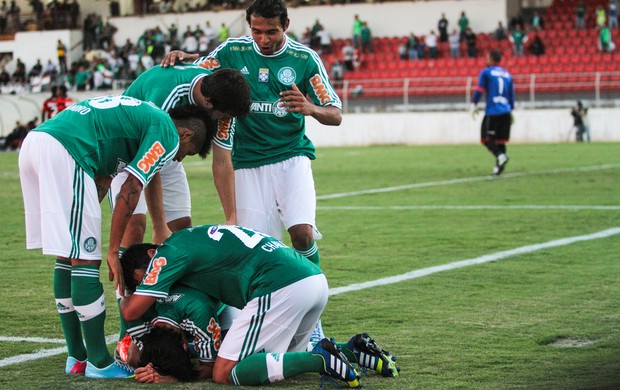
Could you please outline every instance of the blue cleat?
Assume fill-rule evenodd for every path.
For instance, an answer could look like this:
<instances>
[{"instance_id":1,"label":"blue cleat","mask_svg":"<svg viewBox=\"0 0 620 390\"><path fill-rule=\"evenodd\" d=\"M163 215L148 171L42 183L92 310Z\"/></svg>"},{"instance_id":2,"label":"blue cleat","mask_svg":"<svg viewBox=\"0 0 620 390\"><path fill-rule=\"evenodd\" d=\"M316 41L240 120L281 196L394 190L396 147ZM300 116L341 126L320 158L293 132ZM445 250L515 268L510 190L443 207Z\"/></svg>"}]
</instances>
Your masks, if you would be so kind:
<instances>
[{"instance_id":1,"label":"blue cleat","mask_svg":"<svg viewBox=\"0 0 620 390\"><path fill-rule=\"evenodd\" d=\"M360 376L355 369L336 345L333 339L324 338L316 344L311 353L322 357L324 362L324 366L321 374L346 382L350 388L356 388L361 387L359 380Z\"/></svg>"},{"instance_id":2,"label":"blue cleat","mask_svg":"<svg viewBox=\"0 0 620 390\"><path fill-rule=\"evenodd\" d=\"M73 357L69 356L68 355L66 362L65 371L67 375L82 375L85 373L87 362L85 361L79 361Z\"/></svg>"},{"instance_id":3,"label":"blue cleat","mask_svg":"<svg viewBox=\"0 0 620 390\"><path fill-rule=\"evenodd\" d=\"M134 369L125 363L116 360L111 364L104 368L98 368L89 362L87 362L85 373L86 377L94 379L111 379L134 378Z\"/></svg>"},{"instance_id":4,"label":"blue cleat","mask_svg":"<svg viewBox=\"0 0 620 390\"><path fill-rule=\"evenodd\" d=\"M399 376L400 368L397 367L395 362L396 358L387 351L382 349L367 333L361 333L351 338L347 344L347 348L353 352L357 359L357 364L362 367L374 370L385 377L395 377Z\"/></svg>"}]
</instances>

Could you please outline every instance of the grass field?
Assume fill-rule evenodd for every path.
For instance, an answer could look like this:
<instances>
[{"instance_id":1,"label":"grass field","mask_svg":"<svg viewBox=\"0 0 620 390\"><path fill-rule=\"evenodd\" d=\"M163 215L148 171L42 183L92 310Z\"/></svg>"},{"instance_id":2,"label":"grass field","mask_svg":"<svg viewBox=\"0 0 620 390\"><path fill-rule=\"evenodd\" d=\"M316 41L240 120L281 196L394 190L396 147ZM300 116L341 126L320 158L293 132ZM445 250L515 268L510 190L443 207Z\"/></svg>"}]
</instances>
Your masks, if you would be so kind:
<instances>
[{"instance_id":1,"label":"grass field","mask_svg":"<svg viewBox=\"0 0 620 390\"><path fill-rule=\"evenodd\" d=\"M368 389L620 389L620 143L568 144L509 145L511 160L502 178L489 177L493 160L480 145L442 146L403 146L319 149L313 166L318 194L317 223L324 237L320 244L322 265L330 283L331 297L322 319L326 333L340 341L365 330L396 355L402 371L400 378L388 379L370 375L361 380ZM65 377L62 334L55 310L52 289L53 259L24 250L23 208L17 170L17 153L0 153L1 256L0 261L0 389L61 389L146 388L131 381L101 381ZM193 159L185 163L192 189L195 224L224 222L212 182L210 163ZM308 374L271 386L275 388L317 389L319 375ZM103 277L108 299L107 335L115 335L119 324L110 281ZM216 388L210 383L165 386L172 389ZM105 226L109 226L109 211L105 203Z\"/></svg>"}]
</instances>

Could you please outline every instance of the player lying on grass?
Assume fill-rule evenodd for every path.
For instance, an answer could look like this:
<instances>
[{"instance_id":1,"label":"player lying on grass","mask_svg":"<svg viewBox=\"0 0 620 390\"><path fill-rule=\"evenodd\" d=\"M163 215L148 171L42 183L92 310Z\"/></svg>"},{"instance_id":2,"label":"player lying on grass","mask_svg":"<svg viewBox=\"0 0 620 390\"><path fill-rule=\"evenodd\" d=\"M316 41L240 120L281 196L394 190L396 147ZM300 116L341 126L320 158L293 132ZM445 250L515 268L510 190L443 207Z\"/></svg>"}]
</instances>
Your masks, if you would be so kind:
<instances>
[{"instance_id":1,"label":"player lying on grass","mask_svg":"<svg viewBox=\"0 0 620 390\"><path fill-rule=\"evenodd\" d=\"M306 372L317 372L344 381L351 387L359 387L359 375L342 351L329 339L322 339L311 352L304 352L316 322L327 302L328 290L326 278L318 267L299 254L276 239L250 229L228 225L215 225L190 228L176 232L159 247L143 250L142 255L150 259L148 268L130 271L141 283L133 294L122 299L121 312L125 320L132 321L140 317L160 298L166 298L173 284L178 282L201 291L225 304L241 309L222 343L213 367L213 380L220 384L257 385L278 381ZM397 373L394 362L382 350L378 358ZM257 351L268 351L273 353L261 353Z\"/></svg>"}]
</instances>

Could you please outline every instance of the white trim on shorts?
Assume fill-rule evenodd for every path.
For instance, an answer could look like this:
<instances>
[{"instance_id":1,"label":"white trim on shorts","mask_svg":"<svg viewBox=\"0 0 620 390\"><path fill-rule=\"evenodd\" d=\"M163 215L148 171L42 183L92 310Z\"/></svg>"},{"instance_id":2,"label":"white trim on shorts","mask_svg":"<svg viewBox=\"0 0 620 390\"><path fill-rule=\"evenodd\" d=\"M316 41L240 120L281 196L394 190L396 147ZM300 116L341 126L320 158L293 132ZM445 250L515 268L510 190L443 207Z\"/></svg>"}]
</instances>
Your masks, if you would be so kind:
<instances>
[{"instance_id":1,"label":"white trim on shorts","mask_svg":"<svg viewBox=\"0 0 620 390\"><path fill-rule=\"evenodd\" d=\"M35 131L29 133L22 145L19 157L20 180L23 194L25 213L27 249L42 248L43 254L69 258L76 258L84 260L101 260L101 208L99 203L97 189L93 179L81 168L58 140L46 133Z\"/></svg>"},{"instance_id":2,"label":"white trim on shorts","mask_svg":"<svg viewBox=\"0 0 620 390\"><path fill-rule=\"evenodd\" d=\"M252 299L241 311L232 324L221 345L218 356L229 360L238 361L254 353L261 352L276 353L305 351L310 337L323 310L328 301L328 284L324 274L318 274L304 279L269 294Z\"/></svg>"}]
</instances>

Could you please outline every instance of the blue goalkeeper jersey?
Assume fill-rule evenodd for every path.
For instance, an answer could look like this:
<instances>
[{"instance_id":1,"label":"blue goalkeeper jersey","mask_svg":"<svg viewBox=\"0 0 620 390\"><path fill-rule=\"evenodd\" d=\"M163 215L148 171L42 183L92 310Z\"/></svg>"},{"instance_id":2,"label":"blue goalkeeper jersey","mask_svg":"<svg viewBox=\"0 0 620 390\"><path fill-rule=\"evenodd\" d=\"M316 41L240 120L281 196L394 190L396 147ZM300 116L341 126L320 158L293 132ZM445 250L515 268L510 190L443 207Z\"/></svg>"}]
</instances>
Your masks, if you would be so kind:
<instances>
[{"instance_id":1,"label":"blue goalkeeper jersey","mask_svg":"<svg viewBox=\"0 0 620 390\"><path fill-rule=\"evenodd\" d=\"M484 69L480 74L478 85L474 94L473 102L477 104L484 92L486 95L486 103L485 114L490 116L506 114L511 112L514 107L515 96L512 76L508 71L499 66L491 66Z\"/></svg>"}]
</instances>

